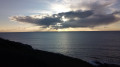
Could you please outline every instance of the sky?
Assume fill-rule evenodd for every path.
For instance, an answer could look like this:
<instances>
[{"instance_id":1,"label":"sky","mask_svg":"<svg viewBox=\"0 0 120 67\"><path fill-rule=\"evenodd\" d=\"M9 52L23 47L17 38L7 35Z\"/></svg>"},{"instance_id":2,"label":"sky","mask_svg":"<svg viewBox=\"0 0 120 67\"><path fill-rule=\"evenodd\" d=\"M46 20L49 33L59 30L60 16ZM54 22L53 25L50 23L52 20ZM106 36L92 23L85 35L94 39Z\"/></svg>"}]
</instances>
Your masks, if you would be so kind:
<instances>
[{"instance_id":1,"label":"sky","mask_svg":"<svg viewBox=\"0 0 120 67\"><path fill-rule=\"evenodd\" d=\"M0 32L31 32L48 31L120 31L120 0L0 0Z\"/></svg>"}]
</instances>

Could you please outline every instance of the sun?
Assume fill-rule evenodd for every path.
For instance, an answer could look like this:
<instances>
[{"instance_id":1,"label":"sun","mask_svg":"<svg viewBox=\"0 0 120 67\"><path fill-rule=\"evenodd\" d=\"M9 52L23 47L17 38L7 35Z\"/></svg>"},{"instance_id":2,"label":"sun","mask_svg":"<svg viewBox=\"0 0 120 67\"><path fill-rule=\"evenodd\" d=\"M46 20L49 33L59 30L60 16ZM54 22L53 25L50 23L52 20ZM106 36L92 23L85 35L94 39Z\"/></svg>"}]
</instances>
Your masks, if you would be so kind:
<instances>
[{"instance_id":1,"label":"sun","mask_svg":"<svg viewBox=\"0 0 120 67\"><path fill-rule=\"evenodd\" d=\"M51 7L53 11L55 11L57 13L63 12L67 12L71 10L71 9L66 6L65 6L62 4L53 4L55 5L51 5L53 6Z\"/></svg>"}]
</instances>

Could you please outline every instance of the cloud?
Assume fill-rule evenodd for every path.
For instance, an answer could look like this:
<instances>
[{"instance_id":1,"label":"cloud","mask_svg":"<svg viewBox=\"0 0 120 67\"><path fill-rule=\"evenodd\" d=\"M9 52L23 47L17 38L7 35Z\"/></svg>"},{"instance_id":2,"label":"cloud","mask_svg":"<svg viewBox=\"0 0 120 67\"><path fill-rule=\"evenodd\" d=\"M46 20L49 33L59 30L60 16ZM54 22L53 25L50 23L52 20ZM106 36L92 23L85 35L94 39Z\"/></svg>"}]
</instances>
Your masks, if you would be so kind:
<instances>
[{"instance_id":1,"label":"cloud","mask_svg":"<svg viewBox=\"0 0 120 67\"><path fill-rule=\"evenodd\" d=\"M53 16L47 15L43 16L39 15L34 16L36 15L32 16L14 16L10 17L10 20L18 22L29 23L30 23L43 26L43 27L47 27L54 26L55 27L56 26L57 28L59 22L61 25L65 22L64 19L66 19L66 18L70 20L77 18L80 19L81 18L85 18L93 14L92 11L83 11L85 12L79 11L69 11L71 12L67 12L55 14L51 15Z\"/></svg>"},{"instance_id":2,"label":"cloud","mask_svg":"<svg viewBox=\"0 0 120 67\"><path fill-rule=\"evenodd\" d=\"M93 10L89 11L91 10L87 11L73 11L61 13L50 15L52 16L47 15L43 17L37 18L29 16L13 16L9 18L13 21L28 23L30 23L38 25L45 27L57 28L56 29L59 27L60 28L77 27L93 27L101 25L105 25L110 24L116 22L120 20L120 17L116 17L116 15L119 15L119 12L115 12L110 14L94 14L94 11ZM69 19L66 21L64 21L64 19ZM59 26L58 24L59 22Z\"/></svg>"},{"instance_id":3,"label":"cloud","mask_svg":"<svg viewBox=\"0 0 120 67\"><path fill-rule=\"evenodd\" d=\"M39 16L33 16L33 17L31 16L14 16L10 17L10 20L18 22L29 23L42 26L45 27L49 27L50 25L54 25L59 22L61 22L60 18L56 17L54 17L50 16L52 17L48 16L39 18L38 17ZM36 19L35 17L36 17L37 17Z\"/></svg>"},{"instance_id":4,"label":"cloud","mask_svg":"<svg viewBox=\"0 0 120 67\"><path fill-rule=\"evenodd\" d=\"M113 23L114 23L120 20L120 17L119 19L112 14L107 14L105 15L93 15L89 17L81 19L75 20L71 20L65 23L63 23L63 28L74 27L94 27L102 25L107 25Z\"/></svg>"},{"instance_id":5,"label":"cloud","mask_svg":"<svg viewBox=\"0 0 120 67\"><path fill-rule=\"evenodd\" d=\"M93 14L93 11L89 10L90 11L73 11L61 13L57 14L60 16L64 16L66 18L71 18L69 19L76 18L85 18Z\"/></svg>"},{"instance_id":6,"label":"cloud","mask_svg":"<svg viewBox=\"0 0 120 67\"><path fill-rule=\"evenodd\" d=\"M67 28L72 27L70 28L85 27L94 27L102 25L106 25L114 23L118 21L120 21L120 11L116 8L115 7L119 3L116 3L120 0L91 0L93 1L89 0L75 0L77 1L70 0L66 0L68 1L64 0L61 1L57 0L60 1L56 3L60 3L59 4L57 8L58 9L62 7L60 6L61 4L63 8L63 3L65 7L69 7L70 8L68 12L67 9L64 13L64 11L56 14L48 15L41 15L25 16L12 16L11 15L10 20L18 22L29 23L41 26L44 28L50 28L54 29L63 28ZM55 7L57 6L53 6L54 4L51 6Z\"/></svg>"}]
</instances>

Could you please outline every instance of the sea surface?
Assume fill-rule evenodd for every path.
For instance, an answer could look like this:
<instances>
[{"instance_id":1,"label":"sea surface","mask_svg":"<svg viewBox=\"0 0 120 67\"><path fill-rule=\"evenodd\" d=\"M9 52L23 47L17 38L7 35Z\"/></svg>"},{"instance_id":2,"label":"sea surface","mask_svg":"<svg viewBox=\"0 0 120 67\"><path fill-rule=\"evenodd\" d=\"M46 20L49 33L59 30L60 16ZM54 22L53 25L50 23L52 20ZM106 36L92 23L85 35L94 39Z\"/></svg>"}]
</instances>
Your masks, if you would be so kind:
<instances>
[{"instance_id":1,"label":"sea surface","mask_svg":"<svg viewBox=\"0 0 120 67\"><path fill-rule=\"evenodd\" d=\"M58 53L73 57L82 59L89 62L94 61L98 61L108 63L116 64L120 64L120 32L115 31L113 32L108 31L108 32L103 31L101 32L93 31L95 32L89 32L85 31L87 32L32 32L10 33L0 33L0 37L6 39L8 39L12 41L20 42L22 43L31 45L33 48L42 50L51 52Z\"/></svg>"}]
</instances>

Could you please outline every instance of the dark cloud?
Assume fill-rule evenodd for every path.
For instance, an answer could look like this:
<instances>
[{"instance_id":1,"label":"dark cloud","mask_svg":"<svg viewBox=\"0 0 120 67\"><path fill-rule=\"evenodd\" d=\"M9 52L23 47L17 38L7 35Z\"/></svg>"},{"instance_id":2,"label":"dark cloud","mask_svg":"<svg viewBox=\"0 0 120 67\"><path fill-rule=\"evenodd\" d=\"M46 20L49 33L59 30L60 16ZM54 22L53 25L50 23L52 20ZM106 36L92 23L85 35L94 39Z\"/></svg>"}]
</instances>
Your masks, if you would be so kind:
<instances>
[{"instance_id":1,"label":"dark cloud","mask_svg":"<svg viewBox=\"0 0 120 67\"><path fill-rule=\"evenodd\" d=\"M93 11L89 10L90 11L73 11L61 13L57 14L60 16L64 16L66 18L71 18L69 19L74 18L85 18L93 14Z\"/></svg>"},{"instance_id":2,"label":"dark cloud","mask_svg":"<svg viewBox=\"0 0 120 67\"><path fill-rule=\"evenodd\" d=\"M38 23L36 24L48 26L52 25L56 25L54 24L61 22L60 18L50 17L45 17L45 18L37 20L36 22Z\"/></svg>"},{"instance_id":3,"label":"dark cloud","mask_svg":"<svg viewBox=\"0 0 120 67\"><path fill-rule=\"evenodd\" d=\"M119 20L112 14L107 14L109 15L94 15L90 17L82 19L76 20L71 20L65 23L63 23L63 28L74 27L93 27L103 25L107 25L115 22Z\"/></svg>"},{"instance_id":4,"label":"dark cloud","mask_svg":"<svg viewBox=\"0 0 120 67\"><path fill-rule=\"evenodd\" d=\"M49 27L56 29L61 28L65 28L74 27L72 28L77 27L94 27L102 25L106 25L116 22L120 20L120 18L116 17L115 14L119 14L119 12L115 12L110 14L100 14L102 13L98 14L95 14L93 10L84 11L80 11L81 10L77 11L73 11L67 12L62 13L54 14L51 16L46 16L42 18L37 18L29 16L13 16L9 18L14 21L23 22L30 23L42 26L44 26L44 28ZM69 19L66 21L64 21L64 19ZM58 24L59 22L59 26Z\"/></svg>"},{"instance_id":5,"label":"dark cloud","mask_svg":"<svg viewBox=\"0 0 120 67\"><path fill-rule=\"evenodd\" d=\"M29 23L39 25L46 27L49 27L50 25L54 25L59 22L61 22L60 18L56 17L57 18L53 17L49 17L41 18L36 18L29 16L13 16L9 18L14 21L21 22Z\"/></svg>"}]
</instances>

